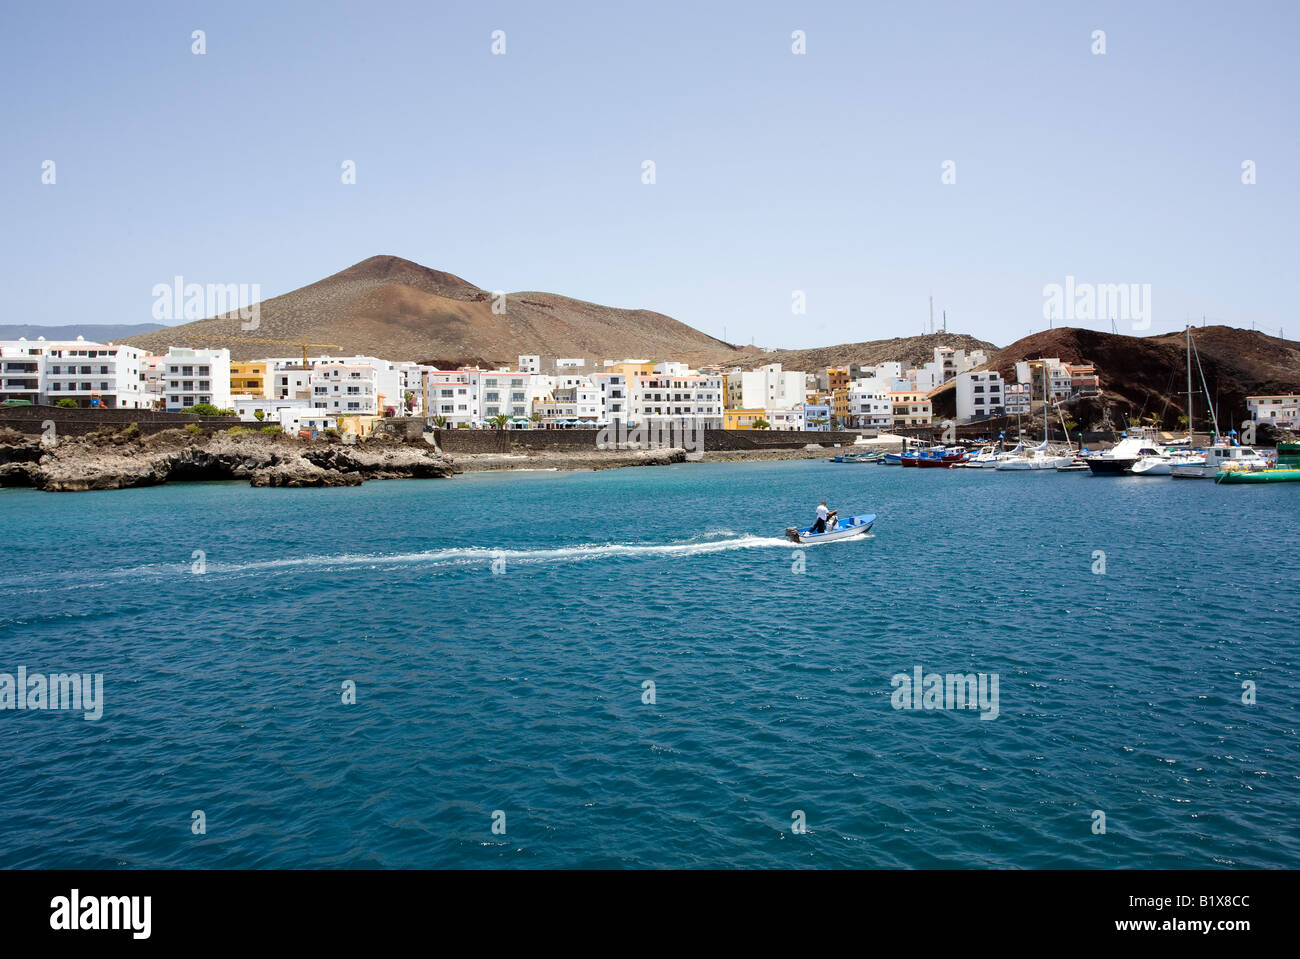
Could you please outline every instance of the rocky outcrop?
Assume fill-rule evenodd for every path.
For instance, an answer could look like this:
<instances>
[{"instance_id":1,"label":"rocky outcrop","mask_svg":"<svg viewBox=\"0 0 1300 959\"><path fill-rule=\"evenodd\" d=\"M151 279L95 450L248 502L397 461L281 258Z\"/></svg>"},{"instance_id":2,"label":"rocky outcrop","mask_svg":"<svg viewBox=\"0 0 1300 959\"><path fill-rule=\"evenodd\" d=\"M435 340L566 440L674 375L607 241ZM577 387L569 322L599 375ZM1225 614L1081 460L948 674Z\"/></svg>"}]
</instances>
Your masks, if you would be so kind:
<instances>
[{"instance_id":1,"label":"rocky outcrop","mask_svg":"<svg viewBox=\"0 0 1300 959\"><path fill-rule=\"evenodd\" d=\"M281 435L216 433L192 435L178 430L142 437L121 433L64 439L44 447L35 439L6 444L0 437L0 484L31 486L48 491L78 491L120 489L189 480L247 480L252 486L297 488L358 485L367 479L434 478L450 476L456 471L449 460L424 444L417 447L387 440L349 444L299 440Z\"/></svg>"}]
</instances>

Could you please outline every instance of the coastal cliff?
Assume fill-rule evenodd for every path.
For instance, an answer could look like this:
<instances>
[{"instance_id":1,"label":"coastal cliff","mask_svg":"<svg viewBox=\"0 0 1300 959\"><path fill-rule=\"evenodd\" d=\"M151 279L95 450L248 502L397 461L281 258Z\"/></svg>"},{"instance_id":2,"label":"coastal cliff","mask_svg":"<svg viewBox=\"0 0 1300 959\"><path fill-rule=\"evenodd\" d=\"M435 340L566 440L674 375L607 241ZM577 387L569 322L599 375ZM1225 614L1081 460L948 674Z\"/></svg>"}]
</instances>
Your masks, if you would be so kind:
<instances>
[{"instance_id":1,"label":"coastal cliff","mask_svg":"<svg viewBox=\"0 0 1300 959\"><path fill-rule=\"evenodd\" d=\"M451 476L457 471L451 460L425 445L416 446L382 438L353 443L301 440L283 435L262 434L194 433L174 429L143 437L127 430L47 441L6 430L0 432L0 485L33 487L55 492L120 489L187 480L247 480L250 485L264 487L325 487L358 485L368 479L439 478Z\"/></svg>"}]
</instances>

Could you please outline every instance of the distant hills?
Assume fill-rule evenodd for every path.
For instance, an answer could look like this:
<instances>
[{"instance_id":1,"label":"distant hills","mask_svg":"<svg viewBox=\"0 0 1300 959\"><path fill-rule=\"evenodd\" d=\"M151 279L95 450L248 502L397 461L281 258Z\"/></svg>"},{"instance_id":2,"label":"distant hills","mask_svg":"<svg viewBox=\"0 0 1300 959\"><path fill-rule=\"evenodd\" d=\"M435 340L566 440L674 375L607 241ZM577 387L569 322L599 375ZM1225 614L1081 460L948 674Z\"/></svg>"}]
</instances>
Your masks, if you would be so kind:
<instances>
[{"instance_id":1,"label":"distant hills","mask_svg":"<svg viewBox=\"0 0 1300 959\"><path fill-rule=\"evenodd\" d=\"M315 283L261 303L258 329L245 332L236 314L210 318L130 338L131 344L159 352L170 346L229 347L235 359L295 353L293 347L251 342L255 339L301 340L340 345L336 348L312 350L340 354L365 354L444 365L516 363L518 355L585 358L673 358L726 357L737 349L666 315L647 310L612 308L546 292L507 292L503 300L463 279L395 256L374 256Z\"/></svg>"},{"instance_id":2,"label":"distant hills","mask_svg":"<svg viewBox=\"0 0 1300 959\"><path fill-rule=\"evenodd\" d=\"M35 339L43 337L47 340L75 340L77 336L83 336L87 341L113 342L163 329L164 325L156 323L122 324L107 324L86 323L65 325L0 324L0 340Z\"/></svg>"},{"instance_id":3,"label":"distant hills","mask_svg":"<svg viewBox=\"0 0 1300 959\"><path fill-rule=\"evenodd\" d=\"M786 369L810 371L830 367L845 367L856 364L870 366L897 360L906 368L932 361L935 347L945 346L970 351L982 349L991 357L999 348L993 344L963 333L936 333L797 350L764 350L746 347L725 357L718 356L714 361L749 367L770 363L780 363Z\"/></svg>"},{"instance_id":4,"label":"distant hills","mask_svg":"<svg viewBox=\"0 0 1300 959\"><path fill-rule=\"evenodd\" d=\"M658 312L604 306L552 293L525 291L505 294L503 313L496 295L462 278L394 256L374 256L315 283L261 303L259 328L245 332L235 313L170 327L155 325L0 326L0 339L37 336L124 341L160 353L170 346L229 347L236 360L298 353L289 341L309 341L312 353L365 354L437 364L445 368L467 363L494 366L515 363L521 353L594 360L632 358L747 367L776 362L796 371L899 360L907 367L930 361L936 346L987 351L991 366L1011 380L1016 361L1045 356L1098 365L1103 395L1076 411L1083 421L1109 419L1122 425L1128 417L1157 415L1166 427L1175 428L1186 407L1186 353L1183 333L1135 337L1078 328L1060 328L1035 333L1003 348L963 333L940 333L795 350L768 350L729 344ZM1212 400L1225 423L1245 418L1245 395L1300 391L1300 343L1256 332L1218 326L1193 329ZM1198 427L1202 423L1206 407L1198 373L1194 375ZM951 385L936 397L936 413L951 409Z\"/></svg>"}]
</instances>

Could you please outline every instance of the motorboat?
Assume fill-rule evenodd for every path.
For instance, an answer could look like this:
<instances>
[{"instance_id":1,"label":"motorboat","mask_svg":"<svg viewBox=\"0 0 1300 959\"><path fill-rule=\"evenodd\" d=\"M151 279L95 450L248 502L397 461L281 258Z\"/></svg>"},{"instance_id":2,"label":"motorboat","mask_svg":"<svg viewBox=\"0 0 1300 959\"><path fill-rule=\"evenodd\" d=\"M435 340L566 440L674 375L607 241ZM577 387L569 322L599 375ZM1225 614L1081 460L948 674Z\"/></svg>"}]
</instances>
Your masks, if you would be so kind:
<instances>
[{"instance_id":1,"label":"motorboat","mask_svg":"<svg viewBox=\"0 0 1300 959\"><path fill-rule=\"evenodd\" d=\"M1216 479L1220 472L1242 469L1249 470L1261 470L1273 465L1273 460L1250 447L1218 444L1205 449L1203 461L1172 465L1170 474L1173 478L1196 479Z\"/></svg>"},{"instance_id":2,"label":"motorboat","mask_svg":"<svg viewBox=\"0 0 1300 959\"><path fill-rule=\"evenodd\" d=\"M825 532L819 533L812 532L812 527L806 528L788 527L785 532L786 537L793 542L806 545L818 544L862 535L869 531L877 518L875 514L865 514L853 516L843 521L839 521L837 516L832 514Z\"/></svg>"},{"instance_id":3,"label":"motorboat","mask_svg":"<svg viewBox=\"0 0 1300 959\"><path fill-rule=\"evenodd\" d=\"M1120 442L1110 449L1091 454L1083 459L1095 475L1116 475L1128 472L1140 460L1147 457L1158 456L1163 452L1152 434L1143 427L1135 427L1128 431L1122 433Z\"/></svg>"},{"instance_id":4,"label":"motorboat","mask_svg":"<svg viewBox=\"0 0 1300 959\"><path fill-rule=\"evenodd\" d=\"M1061 466L1068 466L1074 457L1051 450L1046 439L1042 444L1014 456L1010 456L997 462L994 468L999 471L1055 470Z\"/></svg>"},{"instance_id":5,"label":"motorboat","mask_svg":"<svg viewBox=\"0 0 1300 959\"><path fill-rule=\"evenodd\" d=\"M1193 451L1174 452L1166 448L1166 452L1141 458L1129 469L1133 475L1146 476L1168 476L1172 474L1172 470L1175 465L1204 465L1205 458L1203 454Z\"/></svg>"}]
</instances>

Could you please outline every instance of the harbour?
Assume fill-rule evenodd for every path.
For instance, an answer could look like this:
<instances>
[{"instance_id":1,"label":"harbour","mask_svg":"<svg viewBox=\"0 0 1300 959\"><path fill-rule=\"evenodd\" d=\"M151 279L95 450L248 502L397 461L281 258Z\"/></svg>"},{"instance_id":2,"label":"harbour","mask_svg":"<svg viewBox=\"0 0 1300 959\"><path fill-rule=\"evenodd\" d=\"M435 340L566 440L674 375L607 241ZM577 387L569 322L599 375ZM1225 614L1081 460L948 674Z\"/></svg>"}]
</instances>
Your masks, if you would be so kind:
<instances>
[{"instance_id":1,"label":"harbour","mask_svg":"<svg viewBox=\"0 0 1300 959\"><path fill-rule=\"evenodd\" d=\"M0 490L10 562L1 575L0 647L33 670L103 673L102 717L8 713L11 762L0 818L25 825L0 854L4 867L710 867L1121 867L1137 856L1154 868L1300 865L1289 824L1300 793L1300 747L1287 711L1243 705L1243 682L1258 683L1262 702L1297 702L1300 674L1290 638L1299 561L1276 530L1277 495L1223 497L1214 483L1162 483L1134 477L992 482L979 470L914 472L822 460L689 464L598 472L488 473L330 489L267 489L209 481L59 497L30 490ZM999 674L998 717L891 707L893 675L930 672ZM813 548L787 542L781 530L822 500L879 514L871 534ZM188 513L225 517L115 548L130 519ZM808 811L808 843L789 843L790 808ZM492 840L485 824L494 809L509 815L509 835ZM61 561L36 581L22 571L56 551ZM189 834L193 809L206 811L210 839ZM1093 835L1089 815L1105 808L1109 835ZM42 775L48 755L61 757L57 783ZM1249 629L1219 628L1248 610ZM356 704L343 704L343 682L354 681Z\"/></svg>"}]
</instances>

